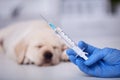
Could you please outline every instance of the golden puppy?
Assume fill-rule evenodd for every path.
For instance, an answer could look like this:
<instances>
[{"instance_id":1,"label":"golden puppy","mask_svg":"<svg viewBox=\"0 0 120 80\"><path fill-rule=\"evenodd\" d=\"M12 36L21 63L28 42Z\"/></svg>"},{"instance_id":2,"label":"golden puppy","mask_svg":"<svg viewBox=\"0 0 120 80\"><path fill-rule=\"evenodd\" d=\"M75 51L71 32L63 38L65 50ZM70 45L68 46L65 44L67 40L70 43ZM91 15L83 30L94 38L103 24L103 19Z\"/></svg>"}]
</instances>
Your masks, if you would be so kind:
<instances>
[{"instance_id":1,"label":"golden puppy","mask_svg":"<svg viewBox=\"0 0 120 80\"><path fill-rule=\"evenodd\" d=\"M0 44L3 49L7 55L16 60L20 64L31 64L31 63L42 66L49 65L53 65L57 64L62 60L68 60L68 59L64 51L66 47L63 43L56 35L52 29L50 29L50 28L46 22L38 20L37 20L32 21L20 22L7 27L0 30Z\"/></svg>"}]
</instances>

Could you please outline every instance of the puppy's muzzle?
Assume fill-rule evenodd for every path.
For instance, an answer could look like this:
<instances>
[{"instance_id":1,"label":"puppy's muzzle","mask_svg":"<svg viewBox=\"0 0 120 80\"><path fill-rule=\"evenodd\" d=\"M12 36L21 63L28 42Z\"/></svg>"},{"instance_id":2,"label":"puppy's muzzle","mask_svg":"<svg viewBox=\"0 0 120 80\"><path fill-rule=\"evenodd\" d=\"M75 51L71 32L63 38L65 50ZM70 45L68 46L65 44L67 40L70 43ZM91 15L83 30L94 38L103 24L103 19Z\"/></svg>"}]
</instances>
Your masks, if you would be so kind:
<instances>
[{"instance_id":1,"label":"puppy's muzzle","mask_svg":"<svg viewBox=\"0 0 120 80\"><path fill-rule=\"evenodd\" d=\"M47 63L49 63L52 59L53 55L50 51L46 51L43 56L44 57L44 61Z\"/></svg>"}]
</instances>

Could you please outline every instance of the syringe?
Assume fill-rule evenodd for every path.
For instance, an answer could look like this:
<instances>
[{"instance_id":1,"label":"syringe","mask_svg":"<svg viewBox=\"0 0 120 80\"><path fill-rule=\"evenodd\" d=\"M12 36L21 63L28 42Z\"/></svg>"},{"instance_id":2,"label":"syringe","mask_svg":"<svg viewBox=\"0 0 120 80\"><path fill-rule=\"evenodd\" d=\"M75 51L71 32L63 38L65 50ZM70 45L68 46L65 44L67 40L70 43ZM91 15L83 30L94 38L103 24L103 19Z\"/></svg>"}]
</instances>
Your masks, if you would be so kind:
<instances>
[{"instance_id":1,"label":"syringe","mask_svg":"<svg viewBox=\"0 0 120 80\"><path fill-rule=\"evenodd\" d=\"M60 38L64 40L66 45L70 48L74 50L77 54L78 55L84 59L87 60L89 58L84 54L88 54L84 52L75 44L75 42L70 39L62 30L61 28L57 27L53 24L48 22L43 16L41 16L49 25L55 32L59 37L60 35Z\"/></svg>"}]
</instances>

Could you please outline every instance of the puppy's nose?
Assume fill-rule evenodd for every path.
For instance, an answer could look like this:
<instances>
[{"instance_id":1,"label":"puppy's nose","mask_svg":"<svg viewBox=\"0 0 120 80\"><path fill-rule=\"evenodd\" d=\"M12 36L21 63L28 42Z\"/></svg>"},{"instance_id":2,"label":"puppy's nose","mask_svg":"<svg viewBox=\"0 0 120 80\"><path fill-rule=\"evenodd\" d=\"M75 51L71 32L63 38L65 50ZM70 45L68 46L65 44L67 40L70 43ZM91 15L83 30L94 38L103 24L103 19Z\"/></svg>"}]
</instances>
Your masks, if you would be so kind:
<instances>
[{"instance_id":1,"label":"puppy's nose","mask_svg":"<svg viewBox=\"0 0 120 80\"><path fill-rule=\"evenodd\" d=\"M48 52L45 52L43 56L44 56L45 59L50 60L52 59L53 54L51 52L47 51Z\"/></svg>"}]
</instances>

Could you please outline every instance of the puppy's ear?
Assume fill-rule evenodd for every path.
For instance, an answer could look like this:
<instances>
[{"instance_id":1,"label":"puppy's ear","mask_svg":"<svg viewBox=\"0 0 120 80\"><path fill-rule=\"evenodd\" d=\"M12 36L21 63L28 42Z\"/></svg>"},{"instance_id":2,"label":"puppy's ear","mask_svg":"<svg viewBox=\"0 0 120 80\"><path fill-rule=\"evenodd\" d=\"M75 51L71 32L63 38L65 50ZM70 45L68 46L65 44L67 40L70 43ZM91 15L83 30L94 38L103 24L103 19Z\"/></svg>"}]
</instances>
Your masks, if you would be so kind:
<instances>
[{"instance_id":1,"label":"puppy's ear","mask_svg":"<svg viewBox=\"0 0 120 80\"><path fill-rule=\"evenodd\" d=\"M25 58L26 50L27 52L27 47L28 47L26 42L23 40L19 42L15 47L15 53L17 58L17 62L20 64L23 64Z\"/></svg>"}]
</instances>

